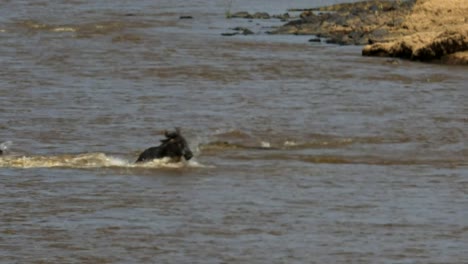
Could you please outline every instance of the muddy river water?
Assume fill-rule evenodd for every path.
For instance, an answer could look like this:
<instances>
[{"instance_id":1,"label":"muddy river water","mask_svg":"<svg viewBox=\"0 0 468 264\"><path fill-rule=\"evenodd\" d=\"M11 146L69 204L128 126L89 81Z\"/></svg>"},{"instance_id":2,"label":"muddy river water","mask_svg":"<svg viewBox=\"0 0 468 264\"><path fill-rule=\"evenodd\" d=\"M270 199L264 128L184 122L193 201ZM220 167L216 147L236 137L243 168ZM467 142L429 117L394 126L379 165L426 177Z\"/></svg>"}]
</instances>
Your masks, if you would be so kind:
<instances>
[{"instance_id":1,"label":"muddy river water","mask_svg":"<svg viewBox=\"0 0 468 264\"><path fill-rule=\"evenodd\" d=\"M6 152L0 159L0 263L466 263L468 257L468 68L402 61L390 63L384 58L360 57L361 47L346 47L308 42L308 36L276 36L264 34L271 28L282 24L279 20L257 20L225 19L226 12L247 10L282 14L289 8L301 8L334 3L330 1L223 1L219 0L163 1L16 0L0 2L0 147ZM143 149L158 144L162 130L181 127L196 156L189 162L171 164L161 160L135 166L133 162ZM255 35L226 37L220 35L237 26L249 27ZM188 14L194 19L178 19Z\"/></svg>"}]
</instances>

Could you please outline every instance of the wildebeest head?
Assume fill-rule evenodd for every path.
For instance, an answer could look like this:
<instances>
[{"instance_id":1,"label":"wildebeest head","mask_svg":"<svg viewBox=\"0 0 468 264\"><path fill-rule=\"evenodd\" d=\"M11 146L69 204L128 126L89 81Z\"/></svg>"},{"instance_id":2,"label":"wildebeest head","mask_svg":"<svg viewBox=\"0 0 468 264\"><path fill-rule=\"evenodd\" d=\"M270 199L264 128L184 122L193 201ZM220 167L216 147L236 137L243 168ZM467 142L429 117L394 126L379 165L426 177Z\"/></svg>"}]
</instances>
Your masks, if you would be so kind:
<instances>
[{"instance_id":1,"label":"wildebeest head","mask_svg":"<svg viewBox=\"0 0 468 264\"><path fill-rule=\"evenodd\" d=\"M189 147L188 143L185 139L181 134L179 128L176 128L176 130L172 132L165 131L165 135L166 139L161 140L161 144L160 148L163 148L164 156L174 158L179 158L183 156L186 160L190 160L193 156L193 154Z\"/></svg>"}]
</instances>

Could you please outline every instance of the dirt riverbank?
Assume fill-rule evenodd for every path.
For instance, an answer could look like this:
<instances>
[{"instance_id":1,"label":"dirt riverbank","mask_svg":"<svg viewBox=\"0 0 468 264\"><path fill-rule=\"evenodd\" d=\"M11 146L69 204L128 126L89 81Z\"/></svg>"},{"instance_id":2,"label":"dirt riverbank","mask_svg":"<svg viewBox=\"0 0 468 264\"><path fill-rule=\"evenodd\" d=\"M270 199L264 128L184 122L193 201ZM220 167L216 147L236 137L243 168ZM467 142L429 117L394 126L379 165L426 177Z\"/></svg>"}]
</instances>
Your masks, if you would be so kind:
<instances>
[{"instance_id":1,"label":"dirt riverbank","mask_svg":"<svg viewBox=\"0 0 468 264\"><path fill-rule=\"evenodd\" d=\"M385 1L373 0L361 2L341 4L318 8L303 10L299 19L293 20L273 31L273 34L317 35L316 41L324 40L328 43L334 43L344 45L366 45L361 53L365 56L380 56L397 57L420 61L437 62L448 64L461 64L468 65L468 0L433 0Z\"/></svg>"},{"instance_id":2,"label":"dirt riverbank","mask_svg":"<svg viewBox=\"0 0 468 264\"><path fill-rule=\"evenodd\" d=\"M366 56L383 56L400 57L414 60L425 61L434 61L449 64L461 64L468 65L468 1L464 0L418 0L415 4L411 13L406 17L404 22L393 30L394 33L379 42L365 46L362 53Z\"/></svg>"}]
</instances>

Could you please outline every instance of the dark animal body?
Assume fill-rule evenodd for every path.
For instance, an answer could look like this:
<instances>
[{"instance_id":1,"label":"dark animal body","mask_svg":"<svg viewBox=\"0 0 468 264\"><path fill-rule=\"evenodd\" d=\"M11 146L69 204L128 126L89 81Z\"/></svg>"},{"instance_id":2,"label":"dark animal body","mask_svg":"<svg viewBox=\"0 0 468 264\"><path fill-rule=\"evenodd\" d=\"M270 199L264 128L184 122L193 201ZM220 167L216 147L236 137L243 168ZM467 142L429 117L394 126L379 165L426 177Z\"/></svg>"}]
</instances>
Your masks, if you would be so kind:
<instances>
[{"instance_id":1,"label":"dark animal body","mask_svg":"<svg viewBox=\"0 0 468 264\"><path fill-rule=\"evenodd\" d=\"M188 145L185 139L181 134L179 129L177 129L173 132L165 132L165 139L161 140L161 145L153 147L147 149L141 153L135 163L150 161L155 159L170 158L174 162L179 162L183 158L188 161L194 156Z\"/></svg>"}]
</instances>

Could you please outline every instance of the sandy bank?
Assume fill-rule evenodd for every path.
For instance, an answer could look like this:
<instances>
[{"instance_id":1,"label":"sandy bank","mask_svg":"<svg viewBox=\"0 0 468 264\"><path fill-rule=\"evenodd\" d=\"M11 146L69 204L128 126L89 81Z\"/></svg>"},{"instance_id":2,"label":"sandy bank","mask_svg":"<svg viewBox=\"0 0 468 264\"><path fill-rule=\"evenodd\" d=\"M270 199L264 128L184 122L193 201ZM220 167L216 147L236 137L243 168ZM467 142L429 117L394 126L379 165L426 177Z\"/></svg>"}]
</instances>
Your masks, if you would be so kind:
<instances>
[{"instance_id":1,"label":"sandy bank","mask_svg":"<svg viewBox=\"0 0 468 264\"><path fill-rule=\"evenodd\" d=\"M392 29L390 34L385 38L378 42L364 47L362 54L366 56L385 56L406 58L414 60L425 61L434 61L449 64L461 64L468 65L468 0L417 0L411 13L407 16L402 24Z\"/></svg>"}]
</instances>

